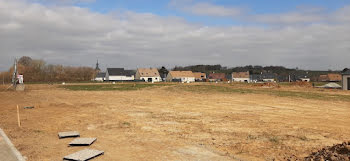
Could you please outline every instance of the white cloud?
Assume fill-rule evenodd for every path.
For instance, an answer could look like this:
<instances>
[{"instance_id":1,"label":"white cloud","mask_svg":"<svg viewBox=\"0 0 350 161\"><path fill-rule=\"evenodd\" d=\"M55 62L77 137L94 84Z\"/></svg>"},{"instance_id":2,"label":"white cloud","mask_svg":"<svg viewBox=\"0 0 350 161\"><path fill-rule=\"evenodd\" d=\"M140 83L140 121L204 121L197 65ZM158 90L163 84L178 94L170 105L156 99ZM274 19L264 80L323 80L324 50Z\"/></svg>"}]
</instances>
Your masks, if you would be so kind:
<instances>
[{"instance_id":1,"label":"white cloud","mask_svg":"<svg viewBox=\"0 0 350 161\"><path fill-rule=\"evenodd\" d=\"M104 67L125 67L129 68L148 67L200 64L220 64L232 66L251 64L258 65L285 65L291 67L296 67L316 69L326 69L330 68L339 69L346 67L350 58L350 34L350 26L347 17L342 16L350 10L346 7L331 14L336 16L337 23L323 23L298 26L291 25L265 28L257 26L248 26L214 27L188 23L179 17L162 17L147 13L143 14L132 12L127 12L116 14L103 14L92 12L90 10L77 7L61 6L48 6L15 0L11 1L5 0L0 0L0 70L6 70L12 62L14 57L19 57L25 55L43 59L51 63L70 65L93 65L98 57Z\"/></svg>"},{"instance_id":2,"label":"white cloud","mask_svg":"<svg viewBox=\"0 0 350 161\"><path fill-rule=\"evenodd\" d=\"M235 17L241 15L244 11L244 9L239 7L234 7L217 5L205 2L194 3L194 1L192 0L171 0L169 4L171 7L196 15L204 16L223 17Z\"/></svg>"},{"instance_id":3,"label":"white cloud","mask_svg":"<svg viewBox=\"0 0 350 161\"><path fill-rule=\"evenodd\" d=\"M243 10L243 9L240 8L228 7L223 6L215 5L208 3L197 3L192 6L186 7L184 7L184 10L192 13L198 15L213 16L228 17L226 16L234 17L242 14Z\"/></svg>"}]
</instances>

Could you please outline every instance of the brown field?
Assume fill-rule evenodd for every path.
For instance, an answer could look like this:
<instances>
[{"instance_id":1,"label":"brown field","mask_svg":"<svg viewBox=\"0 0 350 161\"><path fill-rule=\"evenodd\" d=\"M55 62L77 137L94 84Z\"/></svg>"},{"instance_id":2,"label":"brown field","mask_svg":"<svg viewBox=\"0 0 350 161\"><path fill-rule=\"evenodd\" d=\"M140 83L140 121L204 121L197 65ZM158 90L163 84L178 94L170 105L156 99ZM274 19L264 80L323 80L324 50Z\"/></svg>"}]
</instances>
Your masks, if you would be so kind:
<instances>
[{"instance_id":1,"label":"brown field","mask_svg":"<svg viewBox=\"0 0 350 161\"><path fill-rule=\"evenodd\" d=\"M93 159L95 161L142 160L271 160L302 159L312 152L327 146L350 140L350 91L315 89L309 86L293 86L289 85L271 86L236 84L207 84L174 84L142 88L135 90L91 91L69 90L56 85L27 85L27 90L23 92L3 91L4 87L0 87L0 126L8 135L19 151L31 161L60 161L64 156L86 147L68 147L67 145L72 139L58 139L57 133L61 131L78 130L82 137L97 137L97 141L90 148L106 151L103 156ZM17 127L16 107L17 103L21 108L20 114L22 122L22 128ZM23 109L24 106L35 106L35 109Z\"/></svg>"}]
</instances>

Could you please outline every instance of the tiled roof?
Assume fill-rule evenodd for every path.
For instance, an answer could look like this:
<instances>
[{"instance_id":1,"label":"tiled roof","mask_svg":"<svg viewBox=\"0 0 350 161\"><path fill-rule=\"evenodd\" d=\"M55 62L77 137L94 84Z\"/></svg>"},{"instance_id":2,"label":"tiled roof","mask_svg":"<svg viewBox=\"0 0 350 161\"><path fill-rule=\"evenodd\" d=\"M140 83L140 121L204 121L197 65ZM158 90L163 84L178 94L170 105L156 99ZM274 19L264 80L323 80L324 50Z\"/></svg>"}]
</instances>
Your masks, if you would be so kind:
<instances>
[{"instance_id":1,"label":"tiled roof","mask_svg":"<svg viewBox=\"0 0 350 161\"><path fill-rule=\"evenodd\" d=\"M233 72L232 75L233 78L249 78L249 72Z\"/></svg>"},{"instance_id":2,"label":"tiled roof","mask_svg":"<svg viewBox=\"0 0 350 161\"><path fill-rule=\"evenodd\" d=\"M157 69L155 68L138 68L138 71L141 77L159 77L160 75Z\"/></svg>"},{"instance_id":3,"label":"tiled roof","mask_svg":"<svg viewBox=\"0 0 350 161\"><path fill-rule=\"evenodd\" d=\"M192 71L170 71L169 74L174 78L189 77L194 77L194 75Z\"/></svg>"}]
</instances>

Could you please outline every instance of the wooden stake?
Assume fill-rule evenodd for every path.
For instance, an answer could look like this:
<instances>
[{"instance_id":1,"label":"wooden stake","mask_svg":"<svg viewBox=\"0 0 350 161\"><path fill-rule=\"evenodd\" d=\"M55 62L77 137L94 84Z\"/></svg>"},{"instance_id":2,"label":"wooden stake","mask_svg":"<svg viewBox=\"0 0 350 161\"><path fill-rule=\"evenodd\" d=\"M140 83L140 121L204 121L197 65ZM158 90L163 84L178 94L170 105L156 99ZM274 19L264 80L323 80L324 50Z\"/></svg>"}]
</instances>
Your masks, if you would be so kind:
<instances>
[{"instance_id":1,"label":"wooden stake","mask_svg":"<svg viewBox=\"0 0 350 161\"><path fill-rule=\"evenodd\" d=\"M17 113L18 123L18 127L21 127L21 124L19 112L19 106L17 104Z\"/></svg>"}]
</instances>

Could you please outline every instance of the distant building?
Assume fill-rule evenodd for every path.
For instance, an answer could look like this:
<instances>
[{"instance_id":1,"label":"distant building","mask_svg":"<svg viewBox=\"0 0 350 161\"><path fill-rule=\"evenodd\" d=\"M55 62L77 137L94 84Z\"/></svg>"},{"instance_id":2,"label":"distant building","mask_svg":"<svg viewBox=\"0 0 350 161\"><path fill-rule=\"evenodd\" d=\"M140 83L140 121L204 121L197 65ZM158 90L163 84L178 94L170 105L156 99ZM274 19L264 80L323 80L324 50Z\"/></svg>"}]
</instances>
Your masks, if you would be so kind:
<instances>
[{"instance_id":1,"label":"distant building","mask_svg":"<svg viewBox=\"0 0 350 161\"><path fill-rule=\"evenodd\" d=\"M185 82L189 83L191 82L195 82L195 77L192 71L170 71L167 76L166 80L169 82Z\"/></svg>"},{"instance_id":2,"label":"distant building","mask_svg":"<svg viewBox=\"0 0 350 161\"><path fill-rule=\"evenodd\" d=\"M276 74L272 73L262 73L261 76L262 81L265 82L276 82L276 76L277 78Z\"/></svg>"},{"instance_id":3,"label":"distant building","mask_svg":"<svg viewBox=\"0 0 350 161\"><path fill-rule=\"evenodd\" d=\"M248 70L247 72L233 72L232 75L232 81L235 82L245 82L250 83L251 81L250 75Z\"/></svg>"},{"instance_id":4,"label":"distant building","mask_svg":"<svg viewBox=\"0 0 350 161\"><path fill-rule=\"evenodd\" d=\"M205 73L197 72L193 72L195 79L195 81L202 81L206 79L206 74Z\"/></svg>"},{"instance_id":5,"label":"distant building","mask_svg":"<svg viewBox=\"0 0 350 161\"><path fill-rule=\"evenodd\" d=\"M100 72L101 71L99 67L99 63L97 59L96 68L95 66L95 71Z\"/></svg>"},{"instance_id":6,"label":"distant building","mask_svg":"<svg viewBox=\"0 0 350 161\"><path fill-rule=\"evenodd\" d=\"M136 72L135 79L140 80L144 80L146 82L159 82L161 81L161 77L158 71L158 69L154 68L138 68Z\"/></svg>"},{"instance_id":7,"label":"distant building","mask_svg":"<svg viewBox=\"0 0 350 161\"><path fill-rule=\"evenodd\" d=\"M96 76L94 80L97 81L105 81L105 79L106 73L102 72L99 72Z\"/></svg>"},{"instance_id":8,"label":"distant building","mask_svg":"<svg viewBox=\"0 0 350 161\"><path fill-rule=\"evenodd\" d=\"M209 73L208 79L211 81L226 81L227 79L226 78L226 74L224 73L211 73L210 75Z\"/></svg>"},{"instance_id":9,"label":"distant building","mask_svg":"<svg viewBox=\"0 0 350 161\"><path fill-rule=\"evenodd\" d=\"M106 74L105 77L106 81L132 81L134 80L134 76L135 72L132 70L124 70L124 68L107 68Z\"/></svg>"},{"instance_id":10,"label":"distant building","mask_svg":"<svg viewBox=\"0 0 350 161\"><path fill-rule=\"evenodd\" d=\"M350 70L348 70L343 73L342 74L342 86L343 90L350 90Z\"/></svg>"},{"instance_id":11,"label":"distant building","mask_svg":"<svg viewBox=\"0 0 350 161\"><path fill-rule=\"evenodd\" d=\"M340 74L330 73L326 75L320 75L319 77L319 81L324 82L338 82L342 81L342 75Z\"/></svg>"}]
</instances>

